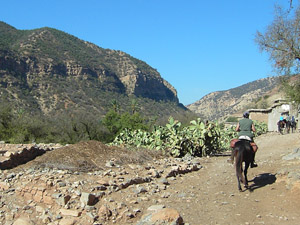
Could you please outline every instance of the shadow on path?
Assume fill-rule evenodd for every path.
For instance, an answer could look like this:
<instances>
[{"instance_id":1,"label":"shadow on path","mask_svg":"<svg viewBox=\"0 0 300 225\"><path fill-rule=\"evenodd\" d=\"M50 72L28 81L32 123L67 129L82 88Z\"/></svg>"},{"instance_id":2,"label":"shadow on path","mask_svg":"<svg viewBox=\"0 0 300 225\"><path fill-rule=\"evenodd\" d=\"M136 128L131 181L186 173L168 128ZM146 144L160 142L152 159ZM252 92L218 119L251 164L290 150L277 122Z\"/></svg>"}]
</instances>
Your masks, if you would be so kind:
<instances>
[{"instance_id":1,"label":"shadow on path","mask_svg":"<svg viewBox=\"0 0 300 225\"><path fill-rule=\"evenodd\" d=\"M276 179L276 176L274 174L266 173L262 173L264 174L260 174L253 179L248 182L253 182L253 184L249 186L249 191L254 191L256 189L261 188L267 185L269 185L275 183Z\"/></svg>"}]
</instances>

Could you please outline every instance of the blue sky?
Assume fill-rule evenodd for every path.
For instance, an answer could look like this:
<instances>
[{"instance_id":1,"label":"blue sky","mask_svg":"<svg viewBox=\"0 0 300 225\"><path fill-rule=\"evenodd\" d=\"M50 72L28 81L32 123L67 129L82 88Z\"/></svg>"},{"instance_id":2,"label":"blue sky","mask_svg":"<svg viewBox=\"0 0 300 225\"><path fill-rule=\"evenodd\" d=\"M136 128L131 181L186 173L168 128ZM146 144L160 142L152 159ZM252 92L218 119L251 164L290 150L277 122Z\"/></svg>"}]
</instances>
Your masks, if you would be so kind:
<instances>
[{"instance_id":1,"label":"blue sky","mask_svg":"<svg viewBox=\"0 0 300 225\"><path fill-rule=\"evenodd\" d=\"M258 47L254 41L256 31L263 31L273 20L275 3L287 8L290 0L178 0L54 0L50 1L42 0L0 0L0 21L4 21L18 29L33 29L47 26L61 30L77 37L83 40L91 42L101 47L123 51L134 57L144 61L158 70L163 78L173 85L177 91L180 102L185 105L195 102L211 92L230 89L255 80L276 75L273 71L267 55L260 52Z\"/></svg>"}]
</instances>

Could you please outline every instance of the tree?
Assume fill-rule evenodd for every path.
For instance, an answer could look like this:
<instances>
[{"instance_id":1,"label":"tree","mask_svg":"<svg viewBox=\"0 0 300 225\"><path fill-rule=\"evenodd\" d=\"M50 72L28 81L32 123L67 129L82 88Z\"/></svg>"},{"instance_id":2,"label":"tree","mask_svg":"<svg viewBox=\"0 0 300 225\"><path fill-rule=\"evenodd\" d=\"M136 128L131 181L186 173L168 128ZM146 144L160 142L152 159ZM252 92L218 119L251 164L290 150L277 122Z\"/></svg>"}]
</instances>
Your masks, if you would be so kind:
<instances>
[{"instance_id":1,"label":"tree","mask_svg":"<svg viewBox=\"0 0 300 225\"><path fill-rule=\"evenodd\" d=\"M298 78L296 77L292 77L292 80L293 78L297 78L295 79L291 81L290 82L291 78L287 77L282 77L281 79L281 83L286 95L289 99L290 101L294 101L296 104L300 104L300 81L299 77L300 77L299 75Z\"/></svg>"},{"instance_id":2,"label":"tree","mask_svg":"<svg viewBox=\"0 0 300 225\"><path fill-rule=\"evenodd\" d=\"M257 42L259 46L261 51L266 51L269 55L270 60L274 63L273 66L277 69L284 74L289 74L293 71L299 71L300 65L300 50L299 46L300 42L300 7L295 12L295 16L291 18L291 11L285 11L281 8L278 7L275 14L275 18L272 24L268 26L265 33L257 32L255 41Z\"/></svg>"},{"instance_id":3,"label":"tree","mask_svg":"<svg viewBox=\"0 0 300 225\"><path fill-rule=\"evenodd\" d=\"M6 140L11 136L12 132L12 123L14 118L13 115L13 111L11 105L7 103L1 103L0 106L0 140Z\"/></svg>"},{"instance_id":4,"label":"tree","mask_svg":"<svg viewBox=\"0 0 300 225\"><path fill-rule=\"evenodd\" d=\"M144 118L138 113L130 114L127 112L122 114L120 120L121 126L121 130L125 129L125 128L133 130L137 130L139 129L144 130L148 130L149 128L149 127L146 123Z\"/></svg>"},{"instance_id":5,"label":"tree","mask_svg":"<svg viewBox=\"0 0 300 225\"><path fill-rule=\"evenodd\" d=\"M114 99L111 103L112 107L114 111L114 112L119 113L120 109L120 105L117 100Z\"/></svg>"},{"instance_id":6,"label":"tree","mask_svg":"<svg viewBox=\"0 0 300 225\"><path fill-rule=\"evenodd\" d=\"M275 13L275 17L273 23L267 27L265 33L257 32L255 40L259 46L261 51L268 52L270 61L273 63L273 67L277 70L280 75L291 75L299 73L300 69L300 6L294 11L290 6L290 10L284 10L277 6ZM299 81L288 83L286 78L284 79L285 83L284 90L288 97L295 102L300 103L300 99L295 97L300 95ZM292 1L289 3L292 4Z\"/></svg>"},{"instance_id":7,"label":"tree","mask_svg":"<svg viewBox=\"0 0 300 225\"><path fill-rule=\"evenodd\" d=\"M116 135L120 130L122 126L121 127L120 119L121 117L119 113L118 113L113 109L111 109L105 116L105 117L102 121L103 125L114 135Z\"/></svg>"},{"instance_id":8,"label":"tree","mask_svg":"<svg viewBox=\"0 0 300 225\"><path fill-rule=\"evenodd\" d=\"M136 99L132 99L131 102L131 106L130 104L131 110L131 114L135 114L137 109L137 104L138 106Z\"/></svg>"}]
</instances>

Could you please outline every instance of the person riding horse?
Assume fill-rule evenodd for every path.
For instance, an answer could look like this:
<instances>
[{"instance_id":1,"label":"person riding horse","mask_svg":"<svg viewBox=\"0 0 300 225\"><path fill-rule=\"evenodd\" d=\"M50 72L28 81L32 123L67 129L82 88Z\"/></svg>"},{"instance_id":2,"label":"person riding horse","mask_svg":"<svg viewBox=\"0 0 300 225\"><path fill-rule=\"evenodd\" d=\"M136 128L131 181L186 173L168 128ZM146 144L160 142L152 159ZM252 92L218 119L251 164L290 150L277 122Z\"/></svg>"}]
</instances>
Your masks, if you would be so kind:
<instances>
[{"instance_id":1,"label":"person riding horse","mask_svg":"<svg viewBox=\"0 0 300 225\"><path fill-rule=\"evenodd\" d=\"M283 130L286 124L286 120L282 117L284 116L280 116L280 118L278 122L277 121L278 128L278 132L281 134L283 134Z\"/></svg>"},{"instance_id":2,"label":"person riding horse","mask_svg":"<svg viewBox=\"0 0 300 225\"><path fill-rule=\"evenodd\" d=\"M293 115L291 119L291 122L292 134L296 128L297 122L296 124L295 118Z\"/></svg>"},{"instance_id":3,"label":"person riding horse","mask_svg":"<svg viewBox=\"0 0 300 225\"><path fill-rule=\"evenodd\" d=\"M237 125L236 130L238 133L239 140L240 139L245 139L251 141L249 142L254 142L253 140L254 134L252 133L257 131L256 130L253 122L250 118L249 120L249 113L247 110L243 115L243 119L240 120ZM253 162L251 162L251 168L256 167L257 167L257 164L255 162L255 152L253 152Z\"/></svg>"}]
</instances>

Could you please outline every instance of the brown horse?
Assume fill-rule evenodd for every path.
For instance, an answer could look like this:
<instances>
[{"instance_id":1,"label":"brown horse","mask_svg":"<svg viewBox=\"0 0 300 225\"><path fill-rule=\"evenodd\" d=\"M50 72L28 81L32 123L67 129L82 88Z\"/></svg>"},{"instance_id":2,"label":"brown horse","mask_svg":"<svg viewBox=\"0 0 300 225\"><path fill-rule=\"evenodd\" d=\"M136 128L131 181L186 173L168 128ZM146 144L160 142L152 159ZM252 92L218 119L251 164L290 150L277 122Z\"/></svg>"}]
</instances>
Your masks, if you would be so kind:
<instances>
[{"instance_id":1,"label":"brown horse","mask_svg":"<svg viewBox=\"0 0 300 225\"><path fill-rule=\"evenodd\" d=\"M290 127L292 131L292 134L296 129L296 125L297 125L295 121L291 121L290 123Z\"/></svg>"},{"instance_id":2,"label":"brown horse","mask_svg":"<svg viewBox=\"0 0 300 225\"><path fill-rule=\"evenodd\" d=\"M249 141L247 140L242 139L235 143L235 148L234 146L233 153L235 158L235 162L236 174L238 182L238 187L239 191L243 191L242 190L240 182L242 182L243 183L245 188L248 189L248 184L247 173L250 163L253 162L254 158L254 153ZM243 167L243 161L245 164L244 170ZM244 171L244 177L243 174L242 174Z\"/></svg>"},{"instance_id":3,"label":"brown horse","mask_svg":"<svg viewBox=\"0 0 300 225\"><path fill-rule=\"evenodd\" d=\"M287 123L285 119L283 120L281 120L277 122L278 128L278 132L281 134L283 134L284 129Z\"/></svg>"}]
</instances>

